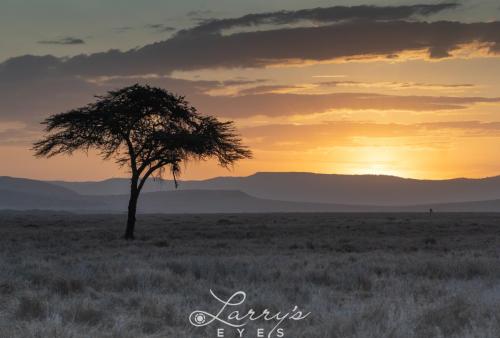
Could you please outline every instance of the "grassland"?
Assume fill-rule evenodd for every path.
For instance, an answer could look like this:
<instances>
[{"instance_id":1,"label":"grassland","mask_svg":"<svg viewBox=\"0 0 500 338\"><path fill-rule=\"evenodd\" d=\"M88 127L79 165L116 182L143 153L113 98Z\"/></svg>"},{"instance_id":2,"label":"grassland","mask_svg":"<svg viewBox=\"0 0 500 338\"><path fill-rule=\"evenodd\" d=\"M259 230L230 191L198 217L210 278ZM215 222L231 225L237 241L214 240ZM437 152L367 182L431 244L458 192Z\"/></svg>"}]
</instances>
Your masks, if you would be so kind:
<instances>
[{"instance_id":1,"label":"grassland","mask_svg":"<svg viewBox=\"0 0 500 338\"><path fill-rule=\"evenodd\" d=\"M0 337L100 337L217 337L213 327L195 328L189 324L188 316L195 309L217 309L214 299L209 295L210 288L224 296L239 290L246 290L248 306L257 309L285 310L296 304L312 314L301 322L283 324L286 337L406 337L499 337L500 328L500 214L364 214L263 214L241 215L141 215L138 220L136 241L127 243L121 239L125 217L118 215L75 215L59 213L29 213L1 212L0 220ZM255 331L243 337L256 338Z\"/></svg>"}]
</instances>

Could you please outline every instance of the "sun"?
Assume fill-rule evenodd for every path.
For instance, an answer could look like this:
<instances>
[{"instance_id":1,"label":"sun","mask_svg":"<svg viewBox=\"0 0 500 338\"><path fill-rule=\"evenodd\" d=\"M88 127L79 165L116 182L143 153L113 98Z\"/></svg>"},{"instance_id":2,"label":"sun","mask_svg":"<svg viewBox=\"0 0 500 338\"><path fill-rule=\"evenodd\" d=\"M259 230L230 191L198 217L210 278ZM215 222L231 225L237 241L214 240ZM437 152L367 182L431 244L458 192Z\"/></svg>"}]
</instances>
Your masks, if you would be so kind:
<instances>
[{"instance_id":1,"label":"sun","mask_svg":"<svg viewBox=\"0 0 500 338\"><path fill-rule=\"evenodd\" d=\"M352 154L351 161L351 173L361 175L382 175L404 177L408 174L405 169L411 159L402 152L400 147L392 146L368 146L359 148Z\"/></svg>"},{"instance_id":2,"label":"sun","mask_svg":"<svg viewBox=\"0 0 500 338\"><path fill-rule=\"evenodd\" d=\"M367 167L359 168L355 170L354 170L353 174L362 175L378 175L393 176L404 177L404 174L399 170L395 168L392 168L383 163L373 163Z\"/></svg>"}]
</instances>

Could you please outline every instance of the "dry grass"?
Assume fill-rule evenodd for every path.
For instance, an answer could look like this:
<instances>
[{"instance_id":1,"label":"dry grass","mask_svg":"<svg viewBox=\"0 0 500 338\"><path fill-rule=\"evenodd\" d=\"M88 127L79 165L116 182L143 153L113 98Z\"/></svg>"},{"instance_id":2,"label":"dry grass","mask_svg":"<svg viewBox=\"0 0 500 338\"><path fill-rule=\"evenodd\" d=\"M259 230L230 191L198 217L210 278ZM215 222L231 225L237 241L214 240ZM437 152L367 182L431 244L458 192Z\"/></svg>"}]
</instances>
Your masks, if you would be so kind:
<instances>
[{"instance_id":1,"label":"dry grass","mask_svg":"<svg viewBox=\"0 0 500 338\"><path fill-rule=\"evenodd\" d=\"M216 305L208 293L211 288L224 295L245 289L250 307L286 310L296 304L313 313L309 319L285 327L286 337L408 337L497 337L500 330L500 214L437 214L433 216L412 214L311 214L139 216L137 241L128 244L120 239L124 220L121 216L2 212L0 216L0 337L216 337L213 329L195 329L188 323L188 316L194 309L209 309Z\"/></svg>"}]
</instances>

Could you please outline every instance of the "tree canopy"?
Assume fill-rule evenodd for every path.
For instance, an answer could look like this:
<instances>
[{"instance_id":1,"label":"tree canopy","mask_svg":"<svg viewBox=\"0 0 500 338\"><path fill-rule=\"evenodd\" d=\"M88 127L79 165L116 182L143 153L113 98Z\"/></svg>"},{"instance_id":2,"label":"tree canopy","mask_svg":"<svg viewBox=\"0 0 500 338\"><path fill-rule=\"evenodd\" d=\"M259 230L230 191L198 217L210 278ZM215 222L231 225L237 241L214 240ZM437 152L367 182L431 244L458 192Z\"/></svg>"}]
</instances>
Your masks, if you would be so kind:
<instances>
[{"instance_id":1,"label":"tree canopy","mask_svg":"<svg viewBox=\"0 0 500 338\"><path fill-rule=\"evenodd\" d=\"M251 152L241 144L241 139L236 135L233 122L221 122L212 116L203 116L182 97L171 93L163 89L148 86L135 85L115 91L111 91L106 96L97 96L97 101L80 108L51 116L44 121L48 135L43 139L35 143L34 148L37 156L52 156L65 153L70 154L78 150L97 149L104 159L114 158L121 166L130 165L132 174L147 177L159 169L168 166L175 178L181 171L180 163L192 159L206 159L214 156L223 167L228 167L240 159L251 157Z\"/></svg>"},{"instance_id":2,"label":"tree canopy","mask_svg":"<svg viewBox=\"0 0 500 338\"><path fill-rule=\"evenodd\" d=\"M53 115L41 123L45 125L46 136L34 144L35 155L41 157L49 157L60 154L70 154L79 150L88 151L95 148L104 159L113 159L119 164L130 169L132 181L131 195L138 194L149 177L154 174L161 175L165 167L169 168L177 185L176 177L180 174L182 163L194 159L203 160L214 157L222 167L229 167L238 160L251 157L251 151L242 144L240 137L236 134L233 122L223 122L212 116L202 115L182 97L163 89L135 84L97 97L96 102L66 112Z\"/></svg>"}]
</instances>

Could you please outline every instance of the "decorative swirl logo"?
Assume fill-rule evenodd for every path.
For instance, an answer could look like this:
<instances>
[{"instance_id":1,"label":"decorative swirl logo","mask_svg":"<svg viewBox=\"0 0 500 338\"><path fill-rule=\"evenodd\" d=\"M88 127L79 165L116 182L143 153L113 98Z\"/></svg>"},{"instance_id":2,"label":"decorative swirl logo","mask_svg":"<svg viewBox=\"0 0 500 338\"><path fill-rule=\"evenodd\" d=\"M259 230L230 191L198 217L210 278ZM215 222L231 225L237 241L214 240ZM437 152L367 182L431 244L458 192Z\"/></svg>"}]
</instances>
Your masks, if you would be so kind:
<instances>
[{"instance_id":1,"label":"decorative swirl logo","mask_svg":"<svg viewBox=\"0 0 500 338\"><path fill-rule=\"evenodd\" d=\"M294 306L292 311L271 313L268 309L258 312L252 309L245 312L241 312L236 310L229 313L225 314L230 308L242 305L246 299L246 293L242 291L236 292L226 300L219 297L210 289L211 295L222 305L218 312L214 314L200 310L193 311L189 316L189 320L192 325L196 327L204 327L216 322L236 329L241 335L244 330L242 328L252 321L256 321L260 320L269 322L273 321L277 323L268 334L270 338L276 331L279 337L283 337L283 329L278 327L286 320L300 321L308 317L310 312L305 313L299 310L298 306Z\"/></svg>"}]
</instances>

